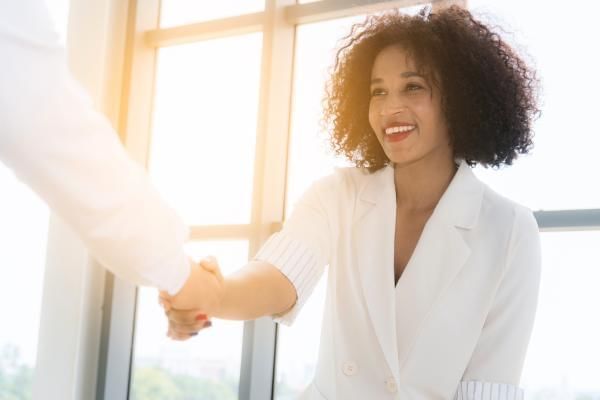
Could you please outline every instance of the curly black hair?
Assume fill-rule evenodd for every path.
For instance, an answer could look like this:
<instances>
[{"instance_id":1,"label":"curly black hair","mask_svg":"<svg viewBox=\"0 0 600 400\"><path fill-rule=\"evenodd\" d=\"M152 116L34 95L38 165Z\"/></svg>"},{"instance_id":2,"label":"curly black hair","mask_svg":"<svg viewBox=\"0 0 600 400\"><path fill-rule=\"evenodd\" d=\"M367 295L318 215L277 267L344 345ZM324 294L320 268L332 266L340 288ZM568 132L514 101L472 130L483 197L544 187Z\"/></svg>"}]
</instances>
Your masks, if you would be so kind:
<instances>
[{"instance_id":1,"label":"curly black hair","mask_svg":"<svg viewBox=\"0 0 600 400\"><path fill-rule=\"evenodd\" d=\"M367 17L364 22L353 25L350 34L343 38L326 88L323 123L330 135L330 143L335 153L346 157L356 166L373 172L390 163L368 121L370 97L370 75L373 62L380 51L391 45L400 45L410 56L421 72L441 91L442 107L455 157L464 159L472 166L478 164L495 167L512 164L517 155L528 153L532 146L532 122L540 113L538 102L539 81L536 74L502 38L489 27L474 18L468 10L457 6L452 6L435 12L426 6L414 17L395 10Z\"/></svg>"}]
</instances>

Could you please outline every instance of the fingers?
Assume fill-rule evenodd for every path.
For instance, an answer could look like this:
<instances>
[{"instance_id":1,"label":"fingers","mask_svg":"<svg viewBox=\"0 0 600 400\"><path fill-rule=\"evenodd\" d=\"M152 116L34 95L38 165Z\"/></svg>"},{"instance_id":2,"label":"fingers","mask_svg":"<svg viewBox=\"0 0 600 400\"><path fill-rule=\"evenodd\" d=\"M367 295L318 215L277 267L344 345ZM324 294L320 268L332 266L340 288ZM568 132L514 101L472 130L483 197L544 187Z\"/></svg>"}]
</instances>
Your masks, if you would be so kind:
<instances>
[{"instance_id":1,"label":"fingers","mask_svg":"<svg viewBox=\"0 0 600 400\"><path fill-rule=\"evenodd\" d=\"M177 341L184 341L189 339L197 335L197 333L191 334L178 333L170 327L169 328L167 335L170 339Z\"/></svg>"},{"instance_id":2,"label":"fingers","mask_svg":"<svg viewBox=\"0 0 600 400\"><path fill-rule=\"evenodd\" d=\"M187 340L197 335L201 330L209 328L212 324L207 313L199 310L213 311L218 307L219 291L224 280L217 261L215 257L206 257L197 264L196 269L192 268L190 276L184 286L175 296L171 296L165 291L159 293L159 302L164 310L169 323L167 336L174 340L180 341Z\"/></svg>"},{"instance_id":3,"label":"fingers","mask_svg":"<svg viewBox=\"0 0 600 400\"><path fill-rule=\"evenodd\" d=\"M194 324L189 325L173 323L170 323L169 326L172 331L178 334L185 334L190 335L188 334L196 333L203 329L208 328L212 326L212 322L206 320L204 321L198 322Z\"/></svg>"},{"instance_id":4,"label":"fingers","mask_svg":"<svg viewBox=\"0 0 600 400\"><path fill-rule=\"evenodd\" d=\"M165 313L169 321L169 330L167 335L172 339L177 340L186 340L198 334L200 330L205 329L213 325L212 323L207 315L196 310L181 310L171 309L165 312Z\"/></svg>"},{"instance_id":5,"label":"fingers","mask_svg":"<svg viewBox=\"0 0 600 400\"><path fill-rule=\"evenodd\" d=\"M189 339L197 335L201 330L206 329L212 326L212 322L205 320L189 326L178 324L173 323L169 323L169 329L167 335L171 339L180 341Z\"/></svg>"},{"instance_id":6,"label":"fingers","mask_svg":"<svg viewBox=\"0 0 600 400\"><path fill-rule=\"evenodd\" d=\"M191 325L196 323L200 321L208 319L207 315L197 310L178 310L173 308L169 310L164 310L170 322L186 325Z\"/></svg>"}]
</instances>

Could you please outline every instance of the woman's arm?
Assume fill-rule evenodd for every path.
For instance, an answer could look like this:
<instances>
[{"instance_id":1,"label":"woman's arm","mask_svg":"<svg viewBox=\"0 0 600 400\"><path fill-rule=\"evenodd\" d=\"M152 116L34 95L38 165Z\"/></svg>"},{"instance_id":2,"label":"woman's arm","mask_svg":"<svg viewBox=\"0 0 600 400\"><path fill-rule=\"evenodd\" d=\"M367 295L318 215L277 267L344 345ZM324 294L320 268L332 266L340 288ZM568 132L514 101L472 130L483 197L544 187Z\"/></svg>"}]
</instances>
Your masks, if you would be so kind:
<instances>
[{"instance_id":1,"label":"woman's arm","mask_svg":"<svg viewBox=\"0 0 600 400\"><path fill-rule=\"evenodd\" d=\"M296 301L297 296L296 289L286 276L277 268L263 261L252 261L240 270L225 279L223 296L220 306L213 315L217 318L239 320L248 320L283 313L292 307Z\"/></svg>"},{"instance_id":2,"label":"woman's arm","mask_svg":"<svg viewBox=\"0 0 600 400\"><path fill-rule=\"evenodd\" d=\"M259 261L253 261L226 278L222 277L217 261L213 258L207 258L200 262L201 267L193 268L191 275L181 291L175 296L171 297L163 293L161 297L166 310L169 321L169 334L172 338L184 340L210 325L206 325L206 319L212 317L233 320L249 320L282 313L288 310L295 304L297 297L296 291L292 283L275 267L265 262Z\"/></svg>"},{"instance_id":3,"label":"woman's arm","mask_svg":"<svg viewBox=\"0 0 600 400\"><path fill-rule=\"evenodd\" d=\"M168 311L171 325L175 325L180 332L196 332L204 326L199 322L194 322L200 313L224 319L248 320L266 316L273 316L275 321L290 325L311 294L329 262L329 258L337 224L331 217L332 211L336 209L336 195L339 191L339 182L342 175L333 175L315 182L297 203L291 216L286 220L282 231L273 234L263 245L251 262L227 278L221 276L216 260L207 259L201 262L203 268L193 269L190 279L179 293L167 302L167 308L172 305L173 309L189 311Z\"/></svg>"}]
</instances>

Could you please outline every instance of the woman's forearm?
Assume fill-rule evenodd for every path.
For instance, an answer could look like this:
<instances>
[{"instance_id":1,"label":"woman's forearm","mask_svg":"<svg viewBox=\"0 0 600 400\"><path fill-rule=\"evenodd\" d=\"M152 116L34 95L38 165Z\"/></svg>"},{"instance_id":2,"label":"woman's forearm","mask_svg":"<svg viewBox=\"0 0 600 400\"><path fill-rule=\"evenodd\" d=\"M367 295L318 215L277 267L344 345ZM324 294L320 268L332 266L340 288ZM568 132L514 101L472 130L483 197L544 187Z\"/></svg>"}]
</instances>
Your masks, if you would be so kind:
<instances>
[{"instance_id":1,"label":"woman's forearm","mask_svg":"<svg viewBox=\"0 0 600 400\"><path fill-rule=\"evenodd\" d=\"M296 303L296 290L290 281L276 268L270 264L254 260L235 273L225 278L223 288L224 292L220 306L212 316L220 319L241 320L249 320L281 313L289 309Z\"/></svg>"}]
</instances>

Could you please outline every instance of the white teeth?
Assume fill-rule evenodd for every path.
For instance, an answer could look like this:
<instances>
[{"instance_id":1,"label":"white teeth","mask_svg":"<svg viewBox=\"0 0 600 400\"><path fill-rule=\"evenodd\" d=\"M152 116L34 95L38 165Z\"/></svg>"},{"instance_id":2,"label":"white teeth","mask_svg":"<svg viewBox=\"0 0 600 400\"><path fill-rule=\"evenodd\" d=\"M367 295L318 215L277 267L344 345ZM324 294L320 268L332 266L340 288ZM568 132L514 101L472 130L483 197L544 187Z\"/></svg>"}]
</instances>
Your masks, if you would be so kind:
<instances>
[{"instance_id":1,"label":"white teeth","mask_svg":"<svg viewBox=\"0 0 600 400\"><path fill-rule=\"evenodd\" d=\"M398 126L392 127L385 129L385 133L389 135L390 134L405 132L407 132L412 130L417 126L413 125L412 125L401 126L403 127Z\"/></svg>"}]
</instances>

